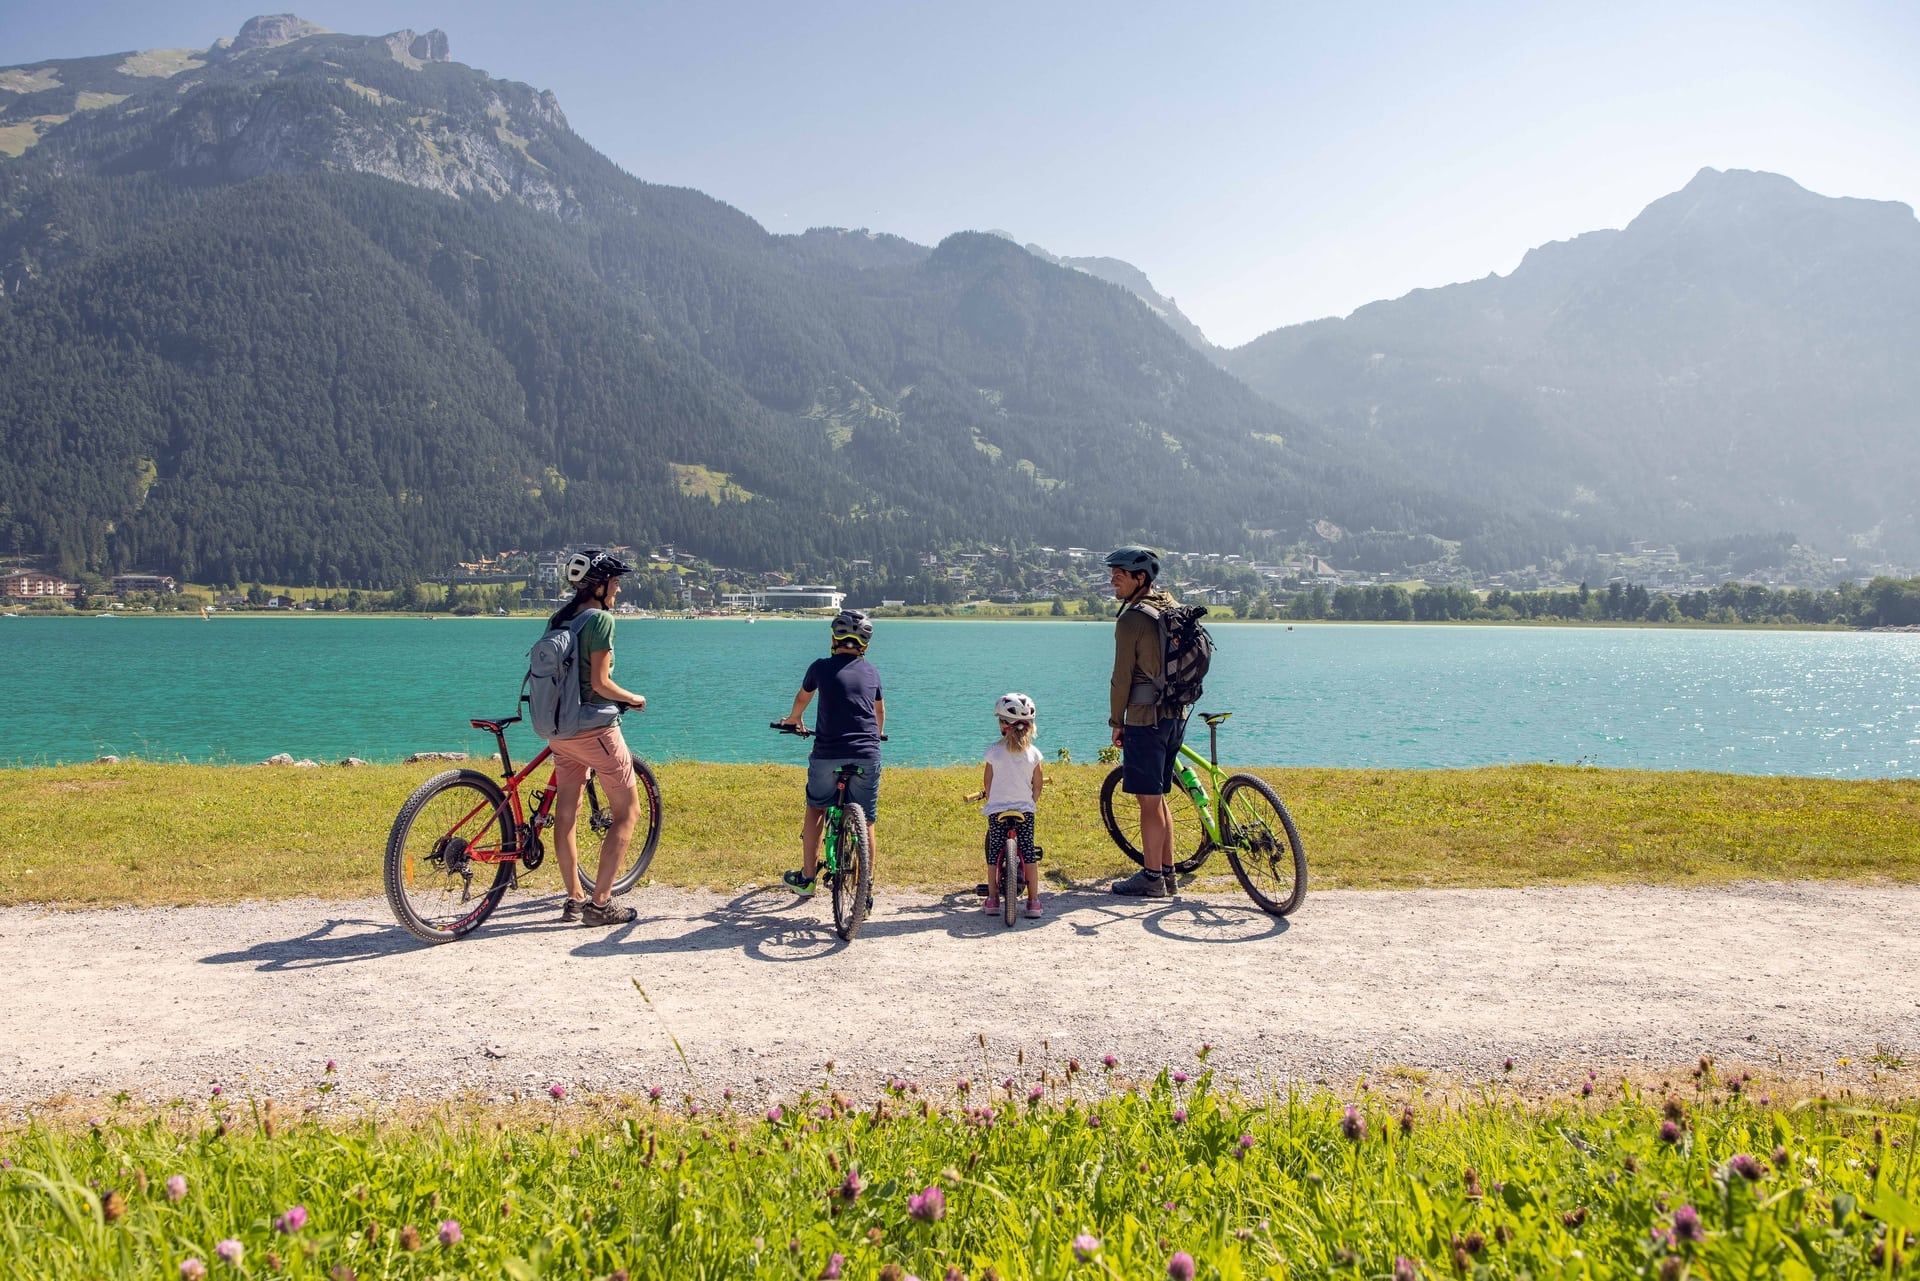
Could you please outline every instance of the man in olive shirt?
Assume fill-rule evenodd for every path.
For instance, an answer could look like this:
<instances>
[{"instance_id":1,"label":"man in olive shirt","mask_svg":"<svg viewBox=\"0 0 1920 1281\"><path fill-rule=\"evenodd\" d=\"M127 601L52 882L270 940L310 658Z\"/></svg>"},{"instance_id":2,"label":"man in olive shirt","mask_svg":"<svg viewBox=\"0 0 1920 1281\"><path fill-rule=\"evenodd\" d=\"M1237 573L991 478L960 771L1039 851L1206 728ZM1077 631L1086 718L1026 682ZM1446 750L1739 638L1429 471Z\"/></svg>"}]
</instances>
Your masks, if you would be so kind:
<instances>
[{"instance_id":1,"label":"man in olive shirt","mask_svg":"<svg viewBox=\"0 0 1920 1281\"><path fill-rule=\"evenodd\" d=\"M1114 744L1122 749L1123 791L1136 797L1140 807L1143 867L1133 875L1112 885L1114 894L1170 899L1175 893L1171 815L1166 801L1185 725L1177 710L1160 706L1156 686L1164 667L1159 615L1177 603L1172 596L1153 587L1161 568L1158 553L1146 547L1128 546L1116 549L1105 558L1115 596L1122 604L1115 631L1116 649L1110 684L1110 724Z\"/></svg>"}]
</instances>

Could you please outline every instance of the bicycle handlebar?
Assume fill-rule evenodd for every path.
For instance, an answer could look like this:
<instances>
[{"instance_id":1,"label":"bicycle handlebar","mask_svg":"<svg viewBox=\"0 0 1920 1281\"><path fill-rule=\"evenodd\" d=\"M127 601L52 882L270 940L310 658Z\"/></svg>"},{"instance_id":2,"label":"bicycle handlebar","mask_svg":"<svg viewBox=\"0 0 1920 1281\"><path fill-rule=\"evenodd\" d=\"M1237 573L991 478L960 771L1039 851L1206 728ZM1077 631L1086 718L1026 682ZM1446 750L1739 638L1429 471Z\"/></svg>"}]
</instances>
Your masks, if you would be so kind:
<instances>
[{"instance_id":1,"label":"bicycle handlebar","mask_svg":"<svg viewBox=\"0 0 1920 1281\"><path fill-rule=\"evenodd\" d=\"M770 728L779 732L805 738L814 736L816 731L808 729L803 726L793 725L786 722L771 722ZM881 742L889 741L888 735L882 734L878 736Z\"/></svg>"}]
</instances>

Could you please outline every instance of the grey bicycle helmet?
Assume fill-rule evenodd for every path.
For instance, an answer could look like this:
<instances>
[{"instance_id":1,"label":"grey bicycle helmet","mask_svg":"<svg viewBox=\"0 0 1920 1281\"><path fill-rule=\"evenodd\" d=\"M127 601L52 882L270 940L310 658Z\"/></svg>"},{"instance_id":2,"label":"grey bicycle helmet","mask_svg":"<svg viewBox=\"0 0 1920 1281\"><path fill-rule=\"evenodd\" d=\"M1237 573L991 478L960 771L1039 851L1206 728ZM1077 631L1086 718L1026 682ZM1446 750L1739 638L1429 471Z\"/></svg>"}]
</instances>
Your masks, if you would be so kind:
<instances>
[{"instance_id":1,"label":"grey bicycle helmet","mask_svg":"<svg viewBox=\"0 0 1920 1281\"><path fill-rule=\"evenodd\" d=\"M863 648L870 642L873 632L873 623L864 611L845 609L835 616L830 626L834 645L846 639L855 639Z\"/></svg>"},{"instance_id":2,"label":"grey bicycle helmet","mask_svg":"<svg viewBox=\"0 0 1920 1281\"><path fill-rule=\"evenodd\" d=\"M633 573L632 567L617 557L600 549L585 549L571 554L565 566L565 577L569 586L577 586L590 581L602 581Z\"/></svg>"},{"instance_id":3,"label":"grey bicycle helmet","mask_svg":"<svg viewBox=\"0 0 1920 1281\"><path fill-rule=\"evenodd\" d=\"M1150 581L1157 580L1161 567L1159 553L1151 548L1135 545L1126 545L1110 551L1104 559L1104 564L1113 568L1119 568L1132 573L1145 573Z\"/></svg>"}]
</instances>

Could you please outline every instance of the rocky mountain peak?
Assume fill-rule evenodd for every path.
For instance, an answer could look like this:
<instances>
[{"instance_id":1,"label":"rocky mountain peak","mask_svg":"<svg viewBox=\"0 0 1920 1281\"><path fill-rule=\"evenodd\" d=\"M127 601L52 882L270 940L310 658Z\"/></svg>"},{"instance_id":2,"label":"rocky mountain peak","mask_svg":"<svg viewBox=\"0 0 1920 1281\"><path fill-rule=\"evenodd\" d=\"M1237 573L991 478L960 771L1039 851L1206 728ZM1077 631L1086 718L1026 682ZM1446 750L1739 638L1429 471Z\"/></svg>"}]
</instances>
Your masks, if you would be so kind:
<instances>
[{"instance_id":1,"label":"rocky mountain peak","mask_svg":"<svg viewBox=\"0 0 1920 1281\"><path fill-rule=\"evenodd\" d=\"M308 36L329 34L328 30L290 13L263 15L250 18L242 26L227 51L236 54L256 49L277 47Z\"/></svg>"},{"instance_id":2,"label":"rocky mountain peak","mask_svg":"<svg viewBox=\"0 0 1920 1281\"><path fill-rule=\"evenodd\" d=\"M445 32L436 28L423 33L416 33L408 28L389 34L384 38L395 60L405 63L450 62L450 44Z\"/></svg>"}]
</instances>

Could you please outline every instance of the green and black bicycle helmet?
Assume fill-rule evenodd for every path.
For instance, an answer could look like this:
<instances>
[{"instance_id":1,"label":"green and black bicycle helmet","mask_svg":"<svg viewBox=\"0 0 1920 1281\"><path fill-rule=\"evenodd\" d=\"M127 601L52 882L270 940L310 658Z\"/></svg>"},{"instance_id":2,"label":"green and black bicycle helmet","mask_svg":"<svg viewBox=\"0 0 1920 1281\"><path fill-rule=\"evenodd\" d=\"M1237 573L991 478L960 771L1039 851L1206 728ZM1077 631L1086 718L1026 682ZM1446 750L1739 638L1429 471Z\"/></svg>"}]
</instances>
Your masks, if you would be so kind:
<instances>
[{"instance_id":1,"label":"green and black bicycle helmet","mask_svg":"<svg viewBox=\"0 0 1920 1281\"><path fill-rule=\"evenodd\" d=\"M858 610L844 609L837 614L831 625L832 642L836 647L844 640L853 639L864 649L870 642L873 632L873 624L866 613Z\"/></svg>"},{"instance_id":2,"label":"green and black bicycle helmet","mask_svg":"<svg viewBox=\"0 0 1920 1281\"><path fill-rule=\"evenodd\" d=\"M569 586L577 587L584 583L605 581L634 572L632 567L617 557L601 549L591 548L574 552L569 558L565 567L565 578Z\"/></svg>"},{"instance_id":3,"label":"green and black bicycle helmet","mask_svg":"<svg viewBox=\"0 0 1920 1281\"><path fill-rule=\"evenodd\" d=\"M1150 582L1157 580L1161 567L1159 553L1153 549L1137 545L1126 545L1110 551L1104 559L1104 565L1134 573L1145 573Z\"/></svg>"}]
</instances>

